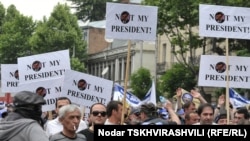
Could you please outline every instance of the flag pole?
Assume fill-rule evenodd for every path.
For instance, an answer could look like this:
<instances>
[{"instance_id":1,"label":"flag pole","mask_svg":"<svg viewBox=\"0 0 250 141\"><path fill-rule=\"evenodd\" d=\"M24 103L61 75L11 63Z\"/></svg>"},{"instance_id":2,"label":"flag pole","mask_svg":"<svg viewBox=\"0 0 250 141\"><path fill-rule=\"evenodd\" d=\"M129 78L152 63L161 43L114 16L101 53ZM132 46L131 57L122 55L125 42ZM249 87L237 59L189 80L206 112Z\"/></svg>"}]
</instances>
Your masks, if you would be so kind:
<instances>
[{"instance_id":1,"label":"flag pole","mask_svg":"<svg viewBox=\"0 0 250 141\"><path fill-rule=\"evenodd\" d=\"M226 107L227 111L226 109L227 113L227 124L229 124L230 116L230 110L229 101L230 103L229 98L229 67L228 69L229 65L229 53L228 49L229 50L228 48L229 44L228 46L229 42L228 44L228 38L226 38L226 65L227 63L226 69L227 67L226 72L226 77L227 75L226 84Z\"/></svg>"},{"instance_id":2,"label":"flag pole","mask_svg":"<svg viewBox=\"0 0 250 141\"><path fill-rule=\"evenodd\" d=\"M130 56L131 44L131 40L128 40L128 47L127 56L126 67L126 71L124 85L124 90L123 103L123 107L121 119L121 125L125 124L124 123L124 114L126 106L126 101L127 87L128 75L129 75L128 73L130 69Z\"/></svg>"}]
</instances>

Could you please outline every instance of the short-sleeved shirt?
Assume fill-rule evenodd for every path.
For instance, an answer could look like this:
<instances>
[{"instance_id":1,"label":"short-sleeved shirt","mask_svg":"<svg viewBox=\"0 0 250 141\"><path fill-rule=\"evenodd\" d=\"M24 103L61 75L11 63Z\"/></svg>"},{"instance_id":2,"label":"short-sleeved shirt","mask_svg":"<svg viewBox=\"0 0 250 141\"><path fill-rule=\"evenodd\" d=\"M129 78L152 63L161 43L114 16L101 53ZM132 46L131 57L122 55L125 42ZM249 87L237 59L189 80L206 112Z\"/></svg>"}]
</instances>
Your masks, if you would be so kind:
<instances>
[{"instance_id":1,"label":"short-sleeved shirt","mask_svg":"<svg viewBox=\"0 0 250 141\"><path fill-rule=\"evenodd\" d=\"M49 137L49 141L87 141L86 137L82 134L77 134L75 138L70 138L66 136L61 132L57 133Z\"/></svg>"}]
</instances>

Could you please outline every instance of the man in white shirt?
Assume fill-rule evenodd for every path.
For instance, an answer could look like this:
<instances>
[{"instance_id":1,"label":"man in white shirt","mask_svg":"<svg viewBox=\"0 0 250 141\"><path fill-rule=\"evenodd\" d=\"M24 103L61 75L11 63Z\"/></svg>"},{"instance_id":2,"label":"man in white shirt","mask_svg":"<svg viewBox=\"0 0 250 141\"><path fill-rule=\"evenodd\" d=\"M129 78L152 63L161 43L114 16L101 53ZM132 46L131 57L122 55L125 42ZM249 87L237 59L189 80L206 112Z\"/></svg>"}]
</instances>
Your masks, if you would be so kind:
<instances>
[{"instance_id":1,"label":"man in white shirt","mask_svg":"<svg viewBox=\"0 0 250 141\"><path fill-rule=\"evenodd\" d=\"M192 125L218 125L212 121L214 121L214 110L213 106L209 103L204 103L200 105L199 106L197 110L197 112L200 117L200 122L199 122Z\"/></svg>"},{"instance_id":2,"label":"man in white shirt","mask_svg":"<svg viewBox=\"0 0 250 141\"><path fill-rule=\"evenodd\" d=\"M57 116L55 119L48 121L46 126L45 129L46 132L49 137L50 137L50 136L62 131L63 130L63 126L60 122ZM55 104L56 110L55 110L57 115L59 110L62 106L66 105L71 104L71 100L66 97L59 97L56 102ZM87 128L87 125L85 121L81 120L81 121L78 128L77 132L81 131L82 130Z\"/></svg>"},{"instance_id":3,"label":"man in white shirt","mask_svg":"<svg viewBox=\"0 0 250 141\"><path fill-rule=\"evenodd\" d=\"M121 119L123 107L123 103L120 101L110 101L107 105L107 118L104 124L107 125L120 125L121 123ZM126 113L125 111L124 113Z\"/></svg>"}]
</instances>

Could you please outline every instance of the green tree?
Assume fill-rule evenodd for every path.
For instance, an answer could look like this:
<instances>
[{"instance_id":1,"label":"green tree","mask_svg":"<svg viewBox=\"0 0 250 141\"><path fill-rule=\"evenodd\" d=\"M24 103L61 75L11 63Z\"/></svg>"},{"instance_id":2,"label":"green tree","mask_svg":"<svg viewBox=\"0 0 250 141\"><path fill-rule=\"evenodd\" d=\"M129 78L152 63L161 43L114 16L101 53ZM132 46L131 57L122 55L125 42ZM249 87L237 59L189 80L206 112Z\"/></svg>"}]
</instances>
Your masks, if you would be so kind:
<instances>
[{"instance_id":1,"label":"green tree","mask_svg":"<svg viewBox=\"0 0 250 141\"><path fill-rule=\"evenodd\" d=\"M132 93L138 97L138 98L143 99L148 91L151 87L152 83L152 77L149 70L145 68L141 68L139 69L131 75L131 79L130 81L131 83Z\"/></svg>"},{"instance_id":2,"label":"green tree","mask_svg":"<svg viewBox=\"0 0 250 141\"><path fill-rule=\"evenodd\" d=\"M76 58L70 62L75 63L77 64L72 64L72 69L75 70L79 70L83 71L85 70L81 67L76 67L79 66L84 66L84 60L85 62L87 56L86 51L86 43L81 39L83 38L82 31L79 26L77 21L77 17L75 15L71 14L69 6L65 4L57 4L59 5L55 6L53 11L50 16L48 20L44 17L43 21L39 22L35 31L30 41L30 43L32 46L32 54L44 53L49 52L57 51L67 49L69 49L71 58Z\"/></svg>"},{"instance_id":3,"label":"green tree","mask_svg":"<svg viewBox=\"0 0 250 141\"><path fill-rule=\"evenodd\" d=\"M172 47L173 46L180 48L172 51L174 52L171 52L176 55L177 60L185 65L191 73L190 74L195 76L196 74L197 76L197 71L195 71L195 66L198 64L195 64L195 57L194 50L200 47L202 47L202 44L204 39L200 39L198 33L193 29L196 29L199 23L198 21L199 19L198 10L198 5L200 2L200 0L172 0L168 1L164 0L145 0L145 4L150 5L157 6L158 8L158 27L157 25L158 30L158 34L162 35L165 34L170 42ZM191 62L187 62L186 55L186 53L189 53L190 58Z\"/></svg>"},{"instance_id":4,"label":"green tree","mask_svg":"<svg viewBox=\"0 0 250 141\"><path fill-rule=\"evenodd\" d=\"M6 10L3 4L0 2L0 27L3 23L3 20L5 16L5 10ZM0 32L1 34L1 30Z\"/></svg>"},{"instance_id":5,"label":"green tree","mask_svg":"<svg viewBox=\"0 0 250 141\"><path fill-rule=\"evenodd\" d=\"M163 81L161 81L161 91L170 93L168 94L173 94L176 88L182 86L183 88L193 86L196 84L192 83L185 83L190 81L197 82L198 75L197 62L197 58L195 54L195 49L203 47L207 45L204 44L205 40L204 38L200 38L196 29L197 29L199 22L199 17L198 13L199 11L198 6L201 0L172 0L168 1L164 0L145 0L144 4L148 5L157 6L158 8L158 14L157 33L160 35L166 35L173 48L172 51L179 63L182 63L179 65L174 65L172 69L167 71L167 72L163 77ZM185 56L189 53L189 59ZM177 74L176 70L181 74ZM188 86L183 86L185 84Z\"/></svg>"},{"instance_id":6,"label":"green tree","mask_svg":"<svg viewBox=\"0 0 250 141\"><path fill-rule=\"evenodd\" d=\"M196 81L194 77L185 65L180 63L175 63L172 68L168 70L167 71L164 75L161 76L160 81L161 81L160 85L160 89L162 93L166 92L167 97L172 98L175 94L177 88L180 87L184 89L189 91L190 90L196 86ZM197 67L196 69L198 69Z\"/></svg>"},{"instance_id":7,"label":"green tree","mask_svg":"<svg viewBox=\"0 0 250 141\"><path fill-rule=\"evenodd\" d=\"M28 42L31 37L35 27L35 23L33 21L31 17L27 17L22 15L16 8L14 5L10 5L7 9L7 12L3 20L2 19L3 22L1 26L0 43L0 57L1 63L13 63L13 64L17 63L17 58L20 57L27 55L29 53L30 47L29 42Z\"/></svg>"},{"instance_id":8,"label":"green tree","mask_svg":"<svg viewBox=\"0 0 250 141\"><path fill-rule=\"evenodd\" d=\"M84 63L80 63L82 62L77 58L71 58L70 62L71 60L71 68L73 68L73 70L81 72L86 72L85 64Z\"/></svg>"},{"instance_id":9,"label":"green tree","mask_svg":"<svg viewBox=\"0 0 250 141\"><path fill-rule=\"evenodd\" d=\"M76 14L78 18L79 19L85 21L87 20L94 21L104 20L105 19L106 7L106 2L111 2L114 0L67 0L70 1L73 3L74 7L71 7L76 9Z\"/></svg>"}]
</instances>

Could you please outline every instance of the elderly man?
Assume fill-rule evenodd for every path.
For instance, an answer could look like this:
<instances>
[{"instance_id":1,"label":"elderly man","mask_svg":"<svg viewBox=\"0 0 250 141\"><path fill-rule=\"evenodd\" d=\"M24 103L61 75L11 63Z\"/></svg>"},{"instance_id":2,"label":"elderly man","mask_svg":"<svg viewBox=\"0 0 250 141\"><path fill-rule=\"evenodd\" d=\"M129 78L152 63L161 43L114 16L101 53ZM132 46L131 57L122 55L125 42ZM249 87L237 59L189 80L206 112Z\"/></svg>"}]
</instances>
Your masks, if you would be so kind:
<instances>
[{"instance_id":1,"label":"elderly man","mask_svg":"<svg viewBox=\"0 0 250 141\"><path fill-rule=\"evenodd\" d=\"M72 104L68 104L70 105L66 105L59 109L59 111L58 118L62 125L63 125L63 129L62 131L51 136L50 136L49 140L52 141L67 141L71 140L78 141L86 141L86 137L85 136L81 134L77 134L76 132L79 126L83 113L79 106Z\"/></svg>"},{"instance_id":2,"label":"elderly man","mask_svg":"<svg viewBox=\"0 0 250 141\"><path fill-rule=\"evenodd\" d=\"M61 123L61 121L60 123L58 117L54 119L47 122L47 124L45 130L48 136L50 136L59 132L62 131L63 127ZM55 104L56 110L57 115L59 110L59 109L66 105L71 104L71 100L69 98L65 97L59 97L56 102ZM87 128L87 123L86 125L85 121L81 120L80 123L79 127L77 131L79 132L79 131Z\"/></svg>"}]
</instances>

